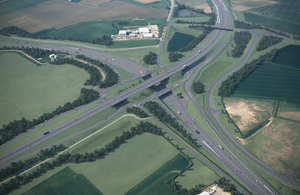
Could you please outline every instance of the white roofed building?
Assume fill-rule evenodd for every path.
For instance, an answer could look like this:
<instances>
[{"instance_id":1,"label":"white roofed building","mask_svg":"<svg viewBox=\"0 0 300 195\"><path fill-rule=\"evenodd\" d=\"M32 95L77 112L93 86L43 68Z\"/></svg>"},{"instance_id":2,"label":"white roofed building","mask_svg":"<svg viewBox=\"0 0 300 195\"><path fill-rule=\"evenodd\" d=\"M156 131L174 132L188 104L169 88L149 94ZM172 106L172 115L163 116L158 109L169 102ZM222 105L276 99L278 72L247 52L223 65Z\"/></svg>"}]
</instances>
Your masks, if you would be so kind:
<instances>
[{"instance_id":1,"label":"white roofed building","mask_svg":"<svg viewBox=\"0 0 300 195\"><path fill-rule=\"evenodd\" d=\"M144 33L142 34L146 33L150 33L150 31L148 27L142 27L144 28L139 28L139 33Z\"/></svg>"},{"instance_id":2,"label":"white roofed building","mask_svg":"<svg viewBox=\"0 0 300 195\"><path fill-rule=\"evenodd\" d=\"M136 34L131 34L133 33L129 34L129 37L136 37Z\"/></svg>"},{"instance_id":3,"label":"white roofed building","mask_svg":"<svg viewBox=\"0 0 300 195\"><path fill-rule=\"evenodd\" d=\"M143 37L146 38L153 38L153 37L152 33L143 33Z\"/></svg>"},{"instance_id":4,"label":"white roofed building","mask_svg":"<svg viewBox=\"0 0 300 195\"><path fill-rule=\"evenodd\" d=\"M127 34L126 30L120 30L119 33L119 35L127 35Z\"/></svg>"}]
</instances>

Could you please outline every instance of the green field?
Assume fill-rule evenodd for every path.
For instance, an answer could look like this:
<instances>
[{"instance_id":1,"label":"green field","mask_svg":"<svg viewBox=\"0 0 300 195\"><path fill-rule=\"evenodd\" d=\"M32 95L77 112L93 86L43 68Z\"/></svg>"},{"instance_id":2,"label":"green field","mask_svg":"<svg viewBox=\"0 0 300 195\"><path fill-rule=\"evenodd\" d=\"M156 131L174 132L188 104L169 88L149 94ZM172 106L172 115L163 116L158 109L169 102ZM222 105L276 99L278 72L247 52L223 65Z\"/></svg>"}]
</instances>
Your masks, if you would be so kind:
<instances>
[{"instance_id":1,"label":"green field","mask_svg":"<svg viewBox=\"0 0 300 195\"><path fill-rule=\"evenodd\" d=\"M102 37L104 35L110 36L112 34L116 34L117 32L115 28L111 25L111 22L107 21L87 21L89 22L84 22L73 25L57 30L53 32L53 30L47 31L44 30L39 32L35 33L35 35L44 36L53 38L55 37L81 39L79 40L89 41L93 40L93 39Z\"/></svg>"},{"instance_id":2,"label":"green field","mask_svg":"<svg viewBox=\"0 0 300 195\"><path fill-rule=\"evenodd\" d=\"M132 103L137 103L142 101L146 99L155 94L156 94L156 91L155 90L151 88L146 88L148 89L145 89L138 93L133 95L134 96L131 96L126 100Z\"/></svg>"},{"instance_id":3,"label":"green field","mask_svg":"<svg viewBox=\"0 0 300 195\"><path fill-rule=\"evenodd\" d=\"M131 89L144 82L144 80L140 78L135 80L134 80L127 83L123 85L117 87L113 89L108 92L106 97L108 98L106 99L110 99L127 91Z\"/></svg>"},{"instance_id":4,"label":"green field","mask_svg":"<svg viewBox=\"0 0 300 195\"><path fill-rule=\"evenodd\" d=\"M52 194L61 195L69 194L76 195L88 194L91 195L101 195L103 194L81 173L75 173L71 168L67 167L62 170L36 186L26 192L22 194L27 195L54 195Z\"/></svg>"},{"instance_id":5,"label":"green field","mask_svg":"<svg viewBox=\"0 0 300 195\"><path fill-rule=\"evenodd\" d=\"M153 194L166 195L173 194L171 190L166 184L176 176L182 171L187 168L188 164L189 166L189 161L180 153L173 158L167 162L144 180L137 185L126 193L124 194L126 195L147 194Z\"/></svg>"},{"instance_id":6,"label":"green field","mask_svg":"<svg viewBox=\"0 0 300 195\"><path fill-rule=\"evenodd\" d=\"M159 41L158 39L140 39L138 40L131 40L117 41L113 41L113 44L107 47L108 48L128 48L135 47L150 46L157 45Z\"/></svg>"},{"instance_id":7,"label":"green field","mask_svg":"<svg viewBox=\"0 0 300 195\"><path fill-rule=\"evenodd\" d=\"M145 132L143 135L137 136L127 141L127 143L121 145L115 152L111 153L103 159L90 163L70 164L70 167L76 172L82 173L88 179L104 194L123 194L139 183L139 182L147 177L164 164L176 155L178 154L178 150L169 143L162 137L156 136Z\"/></svg>"},{"instance_id":8,"label":"green field","mask_svg":"<svg viewBox=\"0 0 300 195\"><path fill-rule=\"evenodd\" d=\"M256 8L249 10L249 12L264 16L267 16L273 18L284 20L292 22L300 23L299 11L300 7L300 0L286 0L275 4L267 6Z\"/></svg>"},{"instance_id":9,"label":"green field","mask_svg":"<svg viewBox=\"0 0 300 195\"><path fill-rule=\"evenodd\" d=\"M144 7L150 9L166 9L167 7L168 0L162 0L151 3L143 3L133 0L120 0L123 1L134 4L138 5L142 7Z\"/></svg>"},{"instance_id":10,"label":"green field","mask_svg":"<svg viewBox=\"0 0 300 195\"><path fill-rule=\"evenodd\" d=\"M177 32L176 31L172 38L169 42L167 50L169 52L173 52L178 51L182 48L186 46L195 39L195 37L191 35L181 33Z\"/></svg>"},{"instance_id":11,"label":"green field","mask_svg":"<svg viewBox=\"0 0 300 195\"><path fill-rule=\"evenodd\" d=\"M1 93L0 98L0 125L5 124L15 120L21 119L23 117L30 120L38 117L44 113L50 112L54 110L59 106L65 104L66 102L75 100L79 96L80 90L84 86L83 83L89 78L89 74L87 72L72 65L63 65L57 66L48 64L42 66L38 66L33 63L32 62L16 53L4 53L0 55L0 89Z\"/></svg>"},{"instance_id":12,"label":"green field","mask_svg":"<svg viewBox=\"0 0 300 195\"><path fill-rule=\"evenodd\" d=\"M259 24L265 26L282 31L293 34L298 35L300 35L300 24L298 23L288 21L284 20L281 20L269 17L258 15L251 13L245 12L244 15L247 22Z\"/></svg>"},{"instance_id":13,"label":"green field","mask_svg":"<svg viewBox=\"0 0 300 195\"><path fill-rule=\"evenodd\" d=\"M134 74L131 73L119 67L109 63L107 64L112 67L114 69L121 75L122 79L122 81L125 81L129 79L130 78L134 77Z\"/></svg>"},{"instance_id":14,"label":"green field","mask_svg":"<svg viewBox=\"0 0 300 195\"><path fill-rule=\"evenodd\" d=\"M300 50L300 46L290 45L280 50L273 63L264 63L254 70L244 81L240 83L236 90L234 92L233 97L256 97L273 99L290 100L300 101L300 85L299 87L300 79L299 75L300 73L299 60L298 58Z\"/></svg>"},{"instance_id":15,"label":"green field","mask_svg":"<svg viewBox=\"0 0 300 195\"><path fill-rule=\"evenodd\" d=\"M28 0L24 1L14 0L9 0L5 1L1 1L0 4L1 9L0 10L0 15L7 14L7 13L21 9L27 8L28 7L33 6L37 4L42 3L49 0Z\"/></svg>"}]
</instances>

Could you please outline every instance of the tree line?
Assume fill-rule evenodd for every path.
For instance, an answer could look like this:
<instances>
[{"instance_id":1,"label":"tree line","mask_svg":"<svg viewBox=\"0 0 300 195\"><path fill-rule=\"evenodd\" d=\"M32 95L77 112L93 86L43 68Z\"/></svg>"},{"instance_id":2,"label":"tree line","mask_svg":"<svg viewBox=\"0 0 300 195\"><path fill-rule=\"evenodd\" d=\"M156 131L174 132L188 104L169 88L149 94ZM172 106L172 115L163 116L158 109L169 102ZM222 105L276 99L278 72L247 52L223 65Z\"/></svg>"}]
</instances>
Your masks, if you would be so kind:
<instances>
[{"instance_id":1,"label":"tree line","mask_svg":"<svg viewBox=\"0 0 300 195\"><path fill-rule=\"evenodd\" d=\"M170 125L172 127L182 136L187 139L187 141L191 143L195 148L199 147L198 143L188 134L187 133L185 129L181 126L174 120L173 119L170 114L166 113L163 109L158 103L151 101L144 103L145 109L146 107L149 111L151 113L162 122L166 124L166 125Z\"/></svg>"},{"instance_id":2,"label":"tree line","mask_svg":"<svg viewBox=\"0 0 300 195\"><path fill-rule=\"evenodd\" d=\"M210 26L206 26L202 25L203 26L199 26L203 29L203 33L201 34L197 37L191 42L186 46L182 48L181 47L179 51L182 52L186 52L191 50L197 46L201 41L205 39L207 35L211 32L211 28Z\"/></svg>"},{"instance_id":3,"label":"tree line","mask_svg":"<svg viewBox=\"0 0 300 195\"><path fill-rule=\"evenodd\" d=\"M192 7L188 6L187 6L184 4L178 3L180 2L175 1L175 2L177 5L177 7L175 7L175 11L174 12L173 17L178 17L178 11L186 9L199 14L205 14L205 12L201 9L196 9Z\"/></svg>"},{"instance_id":4,"label":"tree line","mask_svg":"<svg viewBox=\"0 0 300 195\"><path fill-rule=\"evenodd\" d=\"M116 138L110 142L103 148L94 150L93 152L86 152L83 154L74 154L66 153L58 155L55 159L50 162L43 163L33 170L28 173L16 176L15 178L8 180L10 181L5 182L0 185L0 194L7 194L20 187L21 186L26 184L45 173L49 170L67 163L78 163L91 162L103 158L107 155L112 152L116 149L120 147L120 145L137 135L141 135L147 132L159 136L163 136L163 132L160 128L153 124L148 122L141 122L135 127L131 127L130 131L123 131L122 135L114 137Z\"/></svg>"},{"instance_id":5,"label":"tree line","mask_svg":"<svg viewBox=\"0 0 300 195\"><path fill-rule=\"evenodd\" d=\"M241 21L235 20L234 23L235 21L235 26L236 28L247 29L263 29L268 31L274 33L287 37L291 37L289 35L283 32L274 30L270 28L266 27L256 24L252 23L248 23Z\"/></svg>"},{"instance_id":6,"label":"tree line","mask_svg":"<svg viewBox=\"0 0 300 195\"><path fill-rule=\"evenodd\" d=\"M272 36L268 36L264 35L259 42L259 44L257 48L255 49L258 51L260 51L268 48L273 45L280 43L283 39L283 38Z\"/></svg>"},{"instance_id":7,"label":"tree line","mask_svg":"<svg viewBox=\"0 0 300 195\"><path fill-rule=\"evenodd\" d=\"M206 186L202 183L202 184L195 185L195 187L190 189L182 188L182 186L177 184L178 183L174 180L176 179L172 179L170 183L168 185L169 187L172 191L173 192L177 194L186 195L196 195L201 193L202 192L202 188Z\"/></svg>"},{"instance_id":8,"label":"tree line","mask_svg":"<svg viewBox=\"0 0 300 195\"><path fill-rule=\"evenodd\" d=\"M228 192L232 195L243 195L243 193L239 192L236 187L235 185L231 184L229 180L226 180L224 177L220 179L215 183L219 184L217 185L225 191L223 192Z\"/></svg>"},{"instance_id":9,"label":"tree line","mask_svg":"<svg viewBox=\"0 0 300 195\"><path fill-rule=\"evenodd\" d=\"M148 115L145 111L138 107L130 107L125 110L129 113L132 113L136 115L141 118L147 118L148 116Z\"/></svg>"},{"instance_id":10,"label":"tree line","mask_svg":"<svg viewBox=\"0 0 300 195\"><path fill-rule=\"evenodd\" d=\"M176 20L175 23L188 24L201 24L210 25L214 25L216 20L216 14L214 13L210 13L212 14L208 14L211 16L209 20L204 22L189 21L183 20Z\"/></svg>"},{"instance_id":11,"label":"tree line","mask_svg":"<svg viewBox=\"0 0 300 195\"><path fill-rule=\"evenodd\" d=\"M20 134L37 125L41 124L57 115L75 108L76 107L87 104L98 99L100 96L98 92L91 89L82 88L79 97L71 103L69 102L65 103L64 106L60 106L50 113L45 113L37 118L38 119L32 119L31 121L23 117L19 120L15 120L11 122L6 125L4 124L0 130L0 145L1 145L7 142Z\"/></svg>"},{"instance_id":12,"label":"tree line","mask_svg":"<svg viewBox=\"0 0 300 195\"><path fill-rule=\"evenodd\" d=\"M267 62L271 62L274 60L277 53L278 49L273 49L273 50L269 52L264 55L262 55L257 59L254 60L249 63L245 64L245 65L235 72L232 73L227 79L222 82L220 88L219 86L218 95L221 96L230 96L238 85L240 83L245 79L247 78L247 76L251 74L258 65L265 61Z\"/></svg>"},{"instance_id":13,"label":"tree line","mask_svg":"<svg viewBox=\"0 0 300 195\"><path fill-rule=\"evenodd\" d=\"M57 154L66 148L61 144L59 146L53 145L50 149L46 148L45 150L42 149L36 156L29 158L23 161L13 162L10 165L10 166L3 168L0 171L0 181L2 181L7 178L12 176L12 175L16 174L22 170L26 168L28 168L32 166L40 161Z\"/></svg>"},{"instance_id":14,"label":"tree line","mask_svg":"<svg viewBox=\"0 0 300 195\"><path fill-rule=\"evenodd\" d=\"M149 53L145 55L143 59L144 63L151 65L157 64L157 54L151 51Z\"/></svg>"},{"instance_id":15,"label":"tree line","mask_svg":"<svg viewBox=\"0 0 300 195\"><path fill-rule=\"evenodd\" d=\"M11 46L13 47L4 46L2 47L0 47L0 50L20 50L34 58L42 58L47 56L47 57L52 54L68 54L67 52L63 52L59 50L58 51L52 50L46 50L38 48L34 48L26 47L23 46L19 47Z\"/></svg>"},{"instance_id":16,"label":"tree line","mask_svg":"<svg viewBox=\"0 0 300 195\"><path fill-rule=\"evenodd\" d=\"M183 54L176 52L170 52L169 54L169 58L170 62L174 62L179 60L179 59L183 57Z\"/></svg>"},{"instance_id":17,"label":"tree line","mask_svg":"<svg viewBox=\"0 0 300 195\"><path fill-rule=\"evenodd\" d=\"M23 29L16 26L10 26L8 27L3 27L0 31L0 35L9 36L10 36L10 34L16 35L21 37L25 37L42 39L46 39L61 40L66 40L84 42L108 46L112 44L113 44L112 40L110 36L103 35L102 37L93 39L94 40L88 41L82 39L69 37L69 38L56 37L52 38L53 37L39 36L35 35Z\"/></svg>"},{"instance_id":18,"label":"tree line","mask_svg":"<svg viewBox=\"0 0 300 195\"><path fill-rule=\"evenodd\" d=\"M200 94L204 92L205 88L205 86L203 85L204 84L199 81L195 82L193 84L193 90L194 90L196 94Z\"/></svg>"},{"instance_id":19,"label":"tree line","mask_svg":"<svg viewBox=\"0 0 300 195\"><path fill-rule=\"evenodd\" d=\"M97 85L101 88L107 88L112 86L118 83L119 82L119 78L117 73L115 73L113 69L109 66L105 64L98 60L93 59L85 56L86 55L76 55L76 58L84 60L96 66L97 66L102 69L106 76L105 80L102 83L102 81Z\"/></svg>"},{"instance_id":20,"label":"tree line","mask_svg":"<svg viewBox=\"0 0 300 195\"><path fill-rule=\"evenodd\" d=\"M235 31L234 34L234 41L236 45L234 49L231 51L232 57L237 58L238 58L244 54L244 50L246 49L247 45L251 39L252 38L252 34L246 31L241 31L239 32Z\"/></svg>"}]
</instances>

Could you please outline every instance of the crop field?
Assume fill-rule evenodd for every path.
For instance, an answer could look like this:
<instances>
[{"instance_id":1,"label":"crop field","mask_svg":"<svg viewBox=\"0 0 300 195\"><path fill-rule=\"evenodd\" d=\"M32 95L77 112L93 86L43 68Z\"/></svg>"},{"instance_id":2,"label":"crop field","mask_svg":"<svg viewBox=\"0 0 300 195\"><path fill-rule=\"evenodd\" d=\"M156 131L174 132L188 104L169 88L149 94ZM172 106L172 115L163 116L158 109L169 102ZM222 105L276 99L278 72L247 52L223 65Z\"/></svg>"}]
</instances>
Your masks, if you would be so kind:
<instances>
[{"instance_id":1,"label":"crop field","mask_svg":"<svg viewBox=\"0 0 300 195\"><path fill-rule=\"evenodd\" d=\"M143 180L171 159L178 154L178 150L174 147L162 137L146 133L142 134L144 135L137 136L127 141L127 143L121 145L115 152L111 153L103 159L90 163L72 164L68 165L76 172L81 173L89 180L104 194L123 194Z\"/></svg>"},{"instance_id":2,"label":"crop field","mask_svg":"<svg viewBox=\"0 0 300 195\"><path fill-rule=\"evenodd\" d=\"M138 5L139 6L144 7L150 9L166 9L168 1L169 0L120 0L122 1Z\"/></svg>"},{"instance_id":3,"label":"crop field","mask_svg":"<svg viewBox=\"0 0 300 195\"><path fill-rule=\"evenodd\" d=\"M300 122L300 104L299 102L281 101L280 100L279 106L277 111L276 116L293 120L298 121Z\"/></svg>"},{"instance_id":4,"label":"crop field","mask_svg":"<svg viewBox=\"0 0 300 195\"><path fill-rule=\"evenodd\" d=\"M209 13L211 12L210 6L208 5L206 0L178 0L179 3L184 4L187 6L194 7L192 8L198 9L202 9L204 12Z\"/></svg>"},{"instance_id":5,"label":"crop field","mask_svg":"<svg viewBox=\"0 0 300 195\"><path fill-rule=\"evenodd\" d=\"M300 15L299 11L300 9L300 0L286 0L279 3L267 6L256 8L249 10L251 13L269 17L278 19L290 21L291 22L300 23Z\"/></svg>"},{"instance_id":6,"label":"crop field","mask_svg":"<svg viewBox=\"0 0 300 195\"><path fill-rule=\"evenodd\" d=\"M242 11L248 10L254 8L265 6L272 5L278 3L277 1L269 0L232 0L231 3L232 6L234 10L241 12Z\"/></svg>"},{"instance_id":7,"label":"crop field","mask_svg":"<svg viewBox=\"0 0 300 195\"><path fill-rule=\"evenodd\" d=\"M101 20L116 20L134 18L165 18L167 11L162 9L153 10L129 3L122 1L113 1L106 3L101 6L93 6L76 3L69 2L67 1L53 0L36 6L6 15L0 16L0 21L3 21L11 25L15 25L20 27L30 32L34 33L46 29L51 28L60 29L72 25L88 21Z\"/></svg>"},{"instance_id":8,"label":"crop field","mask_svg":"<svg viewBox=\"0 0 300 195\"><path fill-rule=\"evenodd\" d=\"M0 55L1 64L0 62L0 89L1 93L0 98L0 125L5 124L14 120L18 120L24 117L27 119L32 119L41 115L46 112L50 112L60 105L62 105L69 101L73 101L79 96L80 90L83 86L84 82L90 77L87 72L72 65L66 65L56 66L48 64L42 66L38 66L16 53L4 53Z\"/></svg>"},{"instance_id":9,"label":"crop field","mask_svg":"<svg viewBox=\"0 0 300 195\"><path fill-rule=\"evenodd\" d=\"M99 5L110 1L111 0L80 0L80 3L85 4L95 5Z\"/></svg>"},{"instance_id":10,"label":"crop field","mask_svg":"<svg viewBox=\"0 0 300 195\"><path fill-rule=\"evenodd\" d=\"M17 10L22 9L42 3L47 1L49 0L28 0L24 1L14 0L3 0L1 1L0 2L0 7L1 7L0 11L0 15L6 14Z\"/></svg>"},{"instance_id":11,"label":"crop field","mask_svg":"<svg viewBox=\"0 0 300 195\"><path fill-rule=\"evenodd\" d=\"M300 69L298 61L298 55L300 51L300 46L292 45L284 48L279 51L273 63L264 63L254 70L237 88L234 92L233 97L254 97L275 99L286 100L291 100L300 101L300 76L299 78Z\"/></svg>"},{"instance_id":12,"label":"crop field","mask_svg":"<svg viewBox=\"0 0 300 195\"><path fill-rule=\"evenodd\" d=\"M245 14L244 12L245 20L248 22L259 24L265 26L282 31L293 34L298 35L300 35L300 25L299 23L291 22L289 21L276 19L264 16L258 15L251 13L246 12Z\"/></svg>"},{"instance_id":13,"label":"crop field","mask_svg":"<svg viewBox=\"0 0 300 195\"><path fill-rule=\"evenodd\" d=\"M69 26L66 27L56 31L44 32L45 33L40 32L34 33L41 36L51 37L54 38L54 37L71 38L78 38L87 41L93 40L93 39L101 37L104 35L106 35L110 36L111 34L115 34L117 33L116 29L112 26L110 22L106 21L87 21L89 22L84 22Z\"/></svg>"},{"instance_id":14,"label":"crop field","mask_svg":"<svg viewBox=\"0 0 300 195\"><path fill-rule=\"evenodd\" d=\"M168 186L166 185L168 182L182 171L187 168L188 164L189 166L189 161L180 153L173 158L167 162L153 173L133 188L126 193L125 194L125 195L146 194L154 194L167 195L172 194L172 192Z\"/></svg>"},{"instance_id":15,"label":"crop field","mask_svg":"<svg viewBox=\"0 0 300 195\"><path fill-rule=\"evenodd\" d=\"M80 195L84 194L95 195L102 195L102 194L83 174L79 173L75 173L71 168L67 167L62 170L36 186L24 193L24 195L38 195L42 194L46 195L61 194L67 194Z\"/></svg>"},{"instance_id":16,"label":"crop field","mask_svg":"<svg viewBox=\"0 0 300 195\"><path fill-rule=\"evenodd\" d=\"M299 150L300 144L300 138L299 133L300 123L289 121L283 119L275 118L271 125L265 128L254 136L248 139L244 146L247 150L265 163L273 168L278 171L282 172L286 172L291 170L295 170L299 169L300 163L299 159L300 157Z\"/></svg>"},{"instance_id":17,"label":"crop field","mask_svg":"<svg viewBox=\"0 0 300 195\"><path fill-rule=\"evenodd\" d=\"M113 41L113 44L107 47L108 48L128 48L137 47L150 46L154 46L158 44L159 40L157 39L136 39L138 40L133 40L117 41Z\"/></svg>"},{"instance_id":18,"label":"crop field","mask_svg":"<svg viewBox=\"0 0 300 195\"><path fill-rule=\"evenodd\" d=\"M252 99L235 98L229 97L230 98L225 97L224 96L223 101L226 107L226 109L228 113L231 118L243 133L247 132L260 123L267 120L271 117L274 107L275 101L270 100Z\"/></svg>"}]
</instances>

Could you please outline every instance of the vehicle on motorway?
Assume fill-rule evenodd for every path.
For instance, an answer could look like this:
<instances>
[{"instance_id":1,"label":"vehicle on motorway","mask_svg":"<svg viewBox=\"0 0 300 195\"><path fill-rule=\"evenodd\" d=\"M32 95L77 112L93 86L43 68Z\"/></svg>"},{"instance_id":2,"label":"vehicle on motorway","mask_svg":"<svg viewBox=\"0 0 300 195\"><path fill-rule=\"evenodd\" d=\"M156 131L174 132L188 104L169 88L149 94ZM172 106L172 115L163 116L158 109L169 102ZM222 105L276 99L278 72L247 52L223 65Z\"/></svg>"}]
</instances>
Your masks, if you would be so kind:
<instances>
[{"instance_id":1,"label":"vehicle on motorway","mask_svg":"<svg viewBox=\"0 0 300 195\"><path fill-rule=\"evenodd\" d=\"M44 124L41 124L41 126L44 126Z\"/></svg>"},{"instance_id":2,"label":"vehicle on motorway","mask_svg":"<svg viewBox=\"0 0 300 195\"><path fill-rule=\"evenodd\" d=\"M46 135L50 133L51 132L47 131L42 134L45 135Z\"/></svg>"},{"instance_id":3,"label":"vehicle on motorway","mask_svg":"<svg viewBox=\"0 0 300 195\"><path fill-rule=\"evenodd\" d=\"M199 134L200 134L200 132L196 130L196 133Z\"/></svg>"},{"instance_id":4,"label":"vehicle on motorway","mask_svg":"<svg viewBox=\"0 0 300 195\"><path fill-rule=\"evenodd\" d=\"M185 68L187 67L187 64L186 64L182 67Z\"/></svg>"},{"instance_id":5,"label":"vehicle on motorway","mask_svg":"<svg viewBox=\"0 0 300 195\"><path fill-rule=\"evenodd\" d=\"M218 145L221 150L225 149L220 145Z\"/></svg>"},{"instance_id":6,"label":"vehicle on motorway","mask_svg":"<svg viewBox=\"0 0 300 195\"><path fill-rule=\"evenodd\" d=\"M177 114L180 115L181 115L180 111L177 111Z\"/></svg>"},{"instance_id":7,"label":"vehicle on motorway","mask_svg":"<svg viewBox=\"0 0 300 195\"><path fill-rule=\"evenodd\" d=\"M199 50L198 53L201 53L201 50Z\"/></svg>"}]
</instances>

